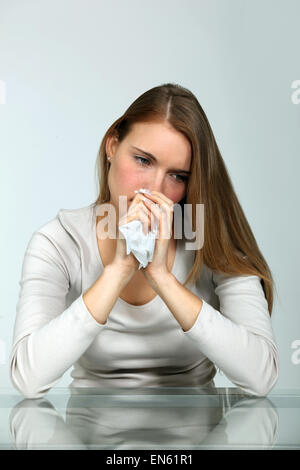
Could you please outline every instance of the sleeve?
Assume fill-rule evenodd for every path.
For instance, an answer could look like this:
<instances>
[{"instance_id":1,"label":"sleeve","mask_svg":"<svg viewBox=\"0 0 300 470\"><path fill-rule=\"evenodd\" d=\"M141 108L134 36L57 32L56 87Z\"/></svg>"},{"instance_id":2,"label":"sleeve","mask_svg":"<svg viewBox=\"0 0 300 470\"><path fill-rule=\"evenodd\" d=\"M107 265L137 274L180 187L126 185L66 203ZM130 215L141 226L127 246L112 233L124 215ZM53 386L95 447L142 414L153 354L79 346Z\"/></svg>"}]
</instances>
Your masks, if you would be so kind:
<instances>
[{"instance_id":1,"label":"sleeve","mask_svg":"<svg viewBox=\"0 0 300 470\"><path fill-rule=\"evenodd\" d=\"M213 280L215 287L215 292L219 298L219 311L203 300L203 305L193 326L184 333L187 337L196 342L201 351L217 366L230 381L247 393L257 396L266 396L274 386L278 378L279 370L279 362L278 351L274 336L266 298L263 289L260 278L254 275L246 276L228 276L213 271Z\"/></svg>"},{"instance_id":2,"label":"sleeve","mask_svg":"<svg viewBox=\"0 0 300 470\"><path fill-rule=\"evenodd\" d=\"M13 384L26 398L39 398L44 395L79 358L85 351L105 325L98 323L88 310L81 295L66 309L66 298L70 285L68 272L61 254L52 241L44 234L40 232L34 232L27 247L23 261L19 297L17 305L12 347L9 364L10 377Z\"/></svg>"}]
</instances>

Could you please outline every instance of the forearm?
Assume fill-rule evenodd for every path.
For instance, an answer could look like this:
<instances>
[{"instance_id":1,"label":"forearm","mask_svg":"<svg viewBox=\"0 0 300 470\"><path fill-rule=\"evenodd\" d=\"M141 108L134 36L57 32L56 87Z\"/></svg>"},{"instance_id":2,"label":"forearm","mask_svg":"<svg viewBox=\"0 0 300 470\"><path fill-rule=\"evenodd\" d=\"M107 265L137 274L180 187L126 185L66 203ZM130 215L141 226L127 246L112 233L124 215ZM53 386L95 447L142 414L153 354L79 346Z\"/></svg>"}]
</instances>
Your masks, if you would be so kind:
<instances>
[{"instance_id":1,"label":"forearm","mask_svg":"<svg viewBox=\"0 0 300 470\"><path fill-rule=\"evenodd\" d=\"M232 382L246 391L258 395L265 395L277 380L278 372L278 355L276 346L268 341L263 337L248 330L244 325L240 325L231 320L192 293L186 288L171 274L152 279L152 286L165 303L182 328L185 336L191 339L203 354L219 367Z\"/></svg>"},{"instance_id":2,"label":"forearm","mask_svg":"<svg viewBox=\"0 0 300 470\"><path fill-rule=\"evenodd\" d=\"M84 302L88 310L98 323L105 324L107 320L108 316L120 294L134 273L134 272L126 270L117 265L110 264L105 267L100 277L96 281L83 295Z\"/></svg>"},{"instance_id":3,"label":"forearm","mask_svg":"<svg viewBox=\"0 0 300 470\"><path fill-rule=\"evenodd\" d=\"M23 394L30 398L39 397L56 383L63 374L67 370L81 357L105 325L108 316L119 294L127 280L129 274L115 267L107 266L93 285L82 295L75 300L69 307L54 318L37 328L31 333L16 343L11 354L10 367L12 381Z\"/></svg>"},{"instance_id":4,"label":"forearm","mask_svg":"<svg viewBox=\"0 0 300 470\"><path fill-rule=\"evenodd\" d=\"M161 276L157 276L152 279L152 287L162 299L169 309L183 330L185 332L193 326L199 314L201 315L202 300L180 283L172 273Z\"/></svg>"},{"instance_id":5,"label":"forearm","mask_svg":"<svg viewBox=\"0 0 300 470\"><path fill-rule=\"evenodd\" d=\"M88 311L83 301L82 296L79 296L70 306L54 318L40 326L17 342L13 347L10 360L10 372L12 380L16 387L28 398L37 398L41 396L53 386L60 378L82 355L105 326L98 323Z\"/></svg>"}]
</instances>

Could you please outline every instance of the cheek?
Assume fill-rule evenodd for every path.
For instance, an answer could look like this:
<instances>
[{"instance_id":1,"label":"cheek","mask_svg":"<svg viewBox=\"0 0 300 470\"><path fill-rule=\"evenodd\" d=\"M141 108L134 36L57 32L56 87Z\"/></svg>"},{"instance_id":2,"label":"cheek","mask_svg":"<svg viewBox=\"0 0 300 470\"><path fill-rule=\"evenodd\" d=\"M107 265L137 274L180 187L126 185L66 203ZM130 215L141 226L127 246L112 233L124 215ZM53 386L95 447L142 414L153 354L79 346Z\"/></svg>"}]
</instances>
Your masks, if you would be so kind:
<instances>
[{"instance_id":1,"label":"cheek","mask_svg":"<svg viewBox=\"0 0 300 470\"><path fill-rule=\"evenodd\" d=\"M170 188L169 186L167 193L165 194L166 196L167 197L175 203L179 202L185 196L186 190L186 186L181 184L179 185L173 184Z\"/></svg>"},{"instance_id":2,"label":"cheek","mask_svg":"<svg viewBox=\"0 0 300 470\"><path fill-rule=\"evenodd\" d=\"M118 185L119 192L123 193L131 190L136 188L141 180L141 173L137 172L136 165L130 161L123 162L123 164L119 166L117 171L116 178ZM122 192L121 190L122 187Z\"/></svg>"}]
</instances>

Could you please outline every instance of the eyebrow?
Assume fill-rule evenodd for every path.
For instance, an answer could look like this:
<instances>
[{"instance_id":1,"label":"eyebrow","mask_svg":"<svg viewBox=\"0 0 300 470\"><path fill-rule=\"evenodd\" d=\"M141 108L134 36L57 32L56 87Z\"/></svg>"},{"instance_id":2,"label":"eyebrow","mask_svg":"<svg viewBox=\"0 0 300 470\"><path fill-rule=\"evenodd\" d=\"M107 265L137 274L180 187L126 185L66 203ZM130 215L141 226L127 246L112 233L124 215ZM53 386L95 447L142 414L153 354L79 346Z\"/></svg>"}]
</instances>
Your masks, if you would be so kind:
<instances>
[{"instance_id":1,"label":"eyebrow","mask_svg":"<svg viewBox=\"0 0 300 470\"><path fill-rule=\"evenodd\" d=\"M147 156L155 162L157 162L157 158L153 155L151 153L147 152L146 151L134 146L131 146L132 148L141 153ZM188 175L192 173L191 172L186 170L178 169L171 168L170 171L173 171L179 173L183 173Z\"/></svg>"}]
</instances>

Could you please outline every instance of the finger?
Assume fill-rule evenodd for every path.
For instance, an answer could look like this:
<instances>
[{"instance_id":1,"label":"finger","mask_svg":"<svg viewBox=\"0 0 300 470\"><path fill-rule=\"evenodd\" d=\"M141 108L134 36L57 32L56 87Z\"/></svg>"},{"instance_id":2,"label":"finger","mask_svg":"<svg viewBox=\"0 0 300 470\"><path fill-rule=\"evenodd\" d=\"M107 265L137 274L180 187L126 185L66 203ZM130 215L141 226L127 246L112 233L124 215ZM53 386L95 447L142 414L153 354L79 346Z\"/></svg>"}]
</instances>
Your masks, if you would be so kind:
<instances>
[{"instance_id":1,"label":"finger","mask_svg":"<svg viewBox=\"0 0 300 470\"><path fill-rule=\"evenodd\" d=\"M144 203L146 208L152 212L156 217L159 220L161 216L161 212L160 205L151 201L147 200L149 199L144 198L142 202Z\"/></svg>"},{"instance_id":2,"label":"finger","mask_svg":"<svg viewBox=\"0 0 300 470\"><path fill-rule=\"evenodd\" d=\"M144 209L144 208L140 207L138 213L138 218L142 223L143 227L143 231L146 236L149 230L149 226L150 224L148 214Z\"/></svg>"},{"instance_id":3,"label":"finger","mask_svg":"<svg viewBox=\"0 0 300 470\"><path fill-rule=\"evenodd\" d=\"M174 204L170 205L164 201L163 201L158 197L154 197L152 202L150 199L144 197L143 200L146 204L145 205L152 207L151 203L159 206L160 210L164 209L166 213L170 214L166 217L168 217L170 221L168 227L173 219L173 215L174 209L173 205ZM167 233L171 232L170 231L167 227ZM166 229L164 229L164 232L166 232ZM148 202L149 200L150 204L148 204ZM156 202L153 201L155 200Z\"/></svg>"},{"instance_id":4,"label":"finger","mask_svg":"<svg viewBox=\"0 0 300 470\"><path fill-rule=\"evenodd\" d=\"M139 207L145 207L143 203L141 198L137 198L139 199L133 201L131 205L128 209L127 215L133 215Z\"/></svg>"},{"instance_id":5,"label":"finger","mask_svg":"<svg viewBox=\"0 0 300 470\"><path fill-rule=\"evenodd\" d=\"M159 204L155 203L152 202L146 199L143 200L143 201L146 207L151 211L155 218L154 222L153 220L153 227L152 231L155 227L158 227L158 233L157 238L161 238L161 236L162 212L160 207ZM155 224L155 219L156 220L157 224Z\"/></svg>"},{"instance_id":6,"label":"finger","mask_svg":"<svg viewBox=\"0 0 300 470\"><path fill-rule=\"evenodd\" d=\"M170 206L173 206L174 204L174 203L171 199L167 198L164 194L154 191L152 193L154 196L159 198L164 202Z\"/></svg>"},{"instance_id":7,"label":"finger","mask_svg":"<svg viewBox=\"0 0 300 470\"><path fill-rule=\"evenodd\" d=\"M168 204L164 203L160 205L144 199L143 201L146 205L150 207L156 215L159 221L159 239L170 239L172 235L173 210Z\"/></svg>"},{"instance_id":8,"label":"finger","mask_svg":"<svg viewBox=\"0 0 300 470\"><path fill-rule=\"evenodd\" d=\"M152 220L154 217L150 209L147 208L143 203L143 201L140 201L132 210L129 215L134 215L132 214L138 213L139 210L142 210L147 217L149 222L149 228L152 222L153 224Z\"/></svg>"},{"instance_id":9,"label":"finger","mask_svg":"<svg viewBox=\"0 0 300 470\"><path fill-rule=\"evenodd\" d=\"M160 204L152 202L145 198L144 197L143 201L147 207L149 207L154 213L159 220L161 217L162 212L164 212L168 215L165 216L170 219L172 218L173 208L169 208L171 207L167 204L165 203Z\"/></svg>"},{"instance_id":10,"label":"finger","mask_svg":"<svg viewBox=\"0 0 300 470\"><path fill-rule=\"evenodd\" d=\"M159 222L154 214L151 210L151 209L147 207L141 201L141 204L143 204L141 209L143 210L148 219L148 231L151 232L152 232L158 227L159 223Z\"/></svg>"},{"instance_id":11,"label":"finger","mask_svg":"<svg viewBox=\"0 0 300 470\"><path fill-rule=\"evenodd\" d=\"M172 200L171 200L161 193L154 191L152 191L152 194L144 193L144 195L154 202L165 203L169 206L173 207L174 204Z\"/></svg>"},{"instance_id":12,"label":"finger","mask_svg":"<svg viewBox=\"0 0 300 470\"><path fill-rule=\"evenodd\" d=\"M127 223L131 222L135 220L139 220L142 224L143 233L146 235L148 232L148 219L146 215L141 212L138 216L132 216L128 217L127 222Z\"/></svg>"},{"instance_id":13,"label":"finger","mask_svg":"<svg viewBox=\"0 0 300 470\"><path fill-rule=\"evenodd\" d=\"M135 196L134 200L128 209L127 213L120 221L120 225L126 224L134 220L138 220L138 219L142 222L144 235L145 233L146 235L148 231L153 230L154 224L153 217L150 210L146 208L142 201L143 194L139 194ZM142 210L142 215L141 213Z\"/></svg>"},{"instance_id":14,"label":"finger","mask_svg":"<svg viewBox=\"0 0 300 470\"><path fill-rule=\"evenodd\" d=\"M134 197L134 198L131 203L128 210L129 210L139 204L142 200L143 195L139 193Z\"/></svg>"},{"instance_id":15,"label":"finger","mask_svg":"<svg viewBox=\"0 0 300 470\"><path fill-rule=\"evenodd\" d=\"M161 233L162 238L166 239L170 239L172 236L172 227L173 215L173 211L169 208L170 207L162 206L162 225L161 223L162 231L162 235Z\"/></svg>"},{"instance_id":16,"label":"finger","mask_svg":"<svg viewBox=\"0 0 300 470\"><path fill-rule=\"evenodd\" d=\"M156 225L156 220L155 216L151 210L150 208L145 205L143 199L140 203L142 208L146 214L148 218L149 222L149 231L153 231L155 228L157 224Z\"/></svg>"},{"instance_id":17,"label":"finger","mask_svg":"<svg viewBox=\"0 0 300 470\"><path fill-rule=\"evenodd\" d=\"M152 230L152 225L154 224L153 217L154 217L150 210L146 207L145 206L141 200L141 202L139 206L139 210L143 212L143 213L147 219L148 224L148 229L149 231Z\"/></svg>"},{"instance_id":18,"label":"finger","mask_svg":"<svg viewBox=\"0 0 300 470\"><path fill-rule=\"evenodd\" d=\"M157 219L150 209L147 209L149 214L150 214L151 225L151 229L149 230L154 231L158 226L158 221Z\"/></svg>"},{"instance_id":19,"label":"finger","mask_svg":"<svg viewBox=\"0 0 300 470\"><path fill-rule=\"evenodd\" d=\"M140 223L141 221L143 227L143 231L145 235L147 234L150 228L150 222L149 215L147 210L141 202L140 204L142 205L135 206L133 212L127 216L125 223L128 223L134 220L140 220Z\"/></svg>"}]
</instances>

